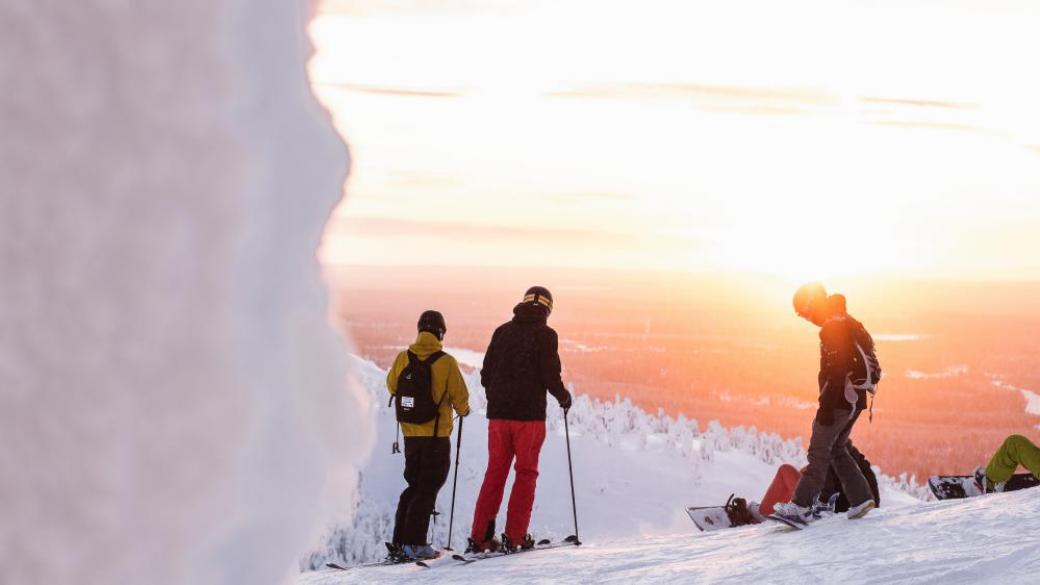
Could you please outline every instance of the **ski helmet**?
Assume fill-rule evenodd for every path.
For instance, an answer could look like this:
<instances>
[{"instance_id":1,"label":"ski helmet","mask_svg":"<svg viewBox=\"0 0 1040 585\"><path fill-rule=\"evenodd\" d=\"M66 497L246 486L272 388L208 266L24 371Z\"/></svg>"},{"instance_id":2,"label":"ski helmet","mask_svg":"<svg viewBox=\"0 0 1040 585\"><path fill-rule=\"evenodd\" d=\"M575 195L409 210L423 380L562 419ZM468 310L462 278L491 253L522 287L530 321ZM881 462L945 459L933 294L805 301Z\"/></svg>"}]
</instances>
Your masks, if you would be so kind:
<instances>
[{"instance_id":1,"label":"ski helmet","mask_svg":"<svg viewBox=\"0 0 1040 585\"><path fill-rule=\"evenodd\" d=\"M444 335L446 332L446 324L443 316L440 312L432 310L427 310L422 313L417 324L417 328L419 332L429 332L435 335L439 340L443 340Z\"/></svg>"},{"instance_id":2,"label":"ski helmet","mask_svg":"<svg viewBox=\"0 0 1040 585\"><path fill-rule=\"evenodd\" d=\"M551 293L547 288L540 286L531 286L526 292L522 302L535 305L539 305L545 307L550 314L553 306L553 298Z\"/></svg>"},{"instance_id":3,"label":"ski helmet","mask_svg":"<svg viewBox=\"0 0 1040 585\"><path fill-rule=\"evenodd\" d=\"M819 307L819 303L827 298L827 291L819 281L802 285L795 293L793 299L793 304L795 312L803 318L810 319L814 305Z\"/></svg>"}]
</instances>

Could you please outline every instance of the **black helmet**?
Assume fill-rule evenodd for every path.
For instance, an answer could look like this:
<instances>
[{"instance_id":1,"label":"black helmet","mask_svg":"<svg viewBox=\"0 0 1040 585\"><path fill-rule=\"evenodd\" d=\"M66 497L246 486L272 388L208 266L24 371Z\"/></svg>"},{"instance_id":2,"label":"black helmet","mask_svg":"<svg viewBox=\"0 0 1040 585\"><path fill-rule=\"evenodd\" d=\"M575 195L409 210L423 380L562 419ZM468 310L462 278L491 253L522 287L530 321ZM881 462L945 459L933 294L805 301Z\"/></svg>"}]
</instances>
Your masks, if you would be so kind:
<instances>
[{"instance_id":1,"label":"black helmet","mask_svg":"<svg viewBox=\"0 0 1040 585\"><path fill-rule=\"evenodd\" d=\"M536 305L544 307L550 314L553 306L553 298L551 293L547 288L540 286L531 286L526 292L522 302L524 303Z\"/></svg>"},{"instance_id":2,"label":"black helmet","mask_svg":"<svg viewBox=\"0 0 1040 585\"><path fill-rule=\"evenodd\" d=\"M803 285L799 288L794 295L793 300L794 311L801 317L811 320L813 307L820 307L820 303L826 300L828 296L826 290L822 284L818 282L814 282Z\"/></svg>"},{"instance_id":3,"label":"black helmet","mask_svg":"<svg viewBox=\"0 0 1040 585\"><path fill-rule=\"evenodd\" d=\"M440 312L432 310L427 310L422 313L417 324L417 328L419 332L429 332L436 336L438 340L442 340L446 331L446 326L444 318Z\"/></svg>"}]
</instances>

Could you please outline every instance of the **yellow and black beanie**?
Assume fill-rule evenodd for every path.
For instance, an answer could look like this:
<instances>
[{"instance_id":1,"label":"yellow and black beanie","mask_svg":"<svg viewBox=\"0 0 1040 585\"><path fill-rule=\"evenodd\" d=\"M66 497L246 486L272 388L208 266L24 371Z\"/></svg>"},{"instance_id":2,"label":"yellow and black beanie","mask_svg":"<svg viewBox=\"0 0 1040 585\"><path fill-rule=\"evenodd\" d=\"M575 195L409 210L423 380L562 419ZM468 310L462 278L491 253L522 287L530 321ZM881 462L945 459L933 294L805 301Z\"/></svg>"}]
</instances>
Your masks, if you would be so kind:
<instances>
[{"instance_id":1,"label":"yellow and black beanie","mask_svg":"<svg viewBox=\"0 0 1040 585\"><path fill-rule=\"evenodd\" d=\"M534 286L529 288L526 292L522 302L528 304L539 305L545 307L547 311L551 313L553 305L553 300L551 292L544 287L538 286Z\"/></svg>"}]
</instances>

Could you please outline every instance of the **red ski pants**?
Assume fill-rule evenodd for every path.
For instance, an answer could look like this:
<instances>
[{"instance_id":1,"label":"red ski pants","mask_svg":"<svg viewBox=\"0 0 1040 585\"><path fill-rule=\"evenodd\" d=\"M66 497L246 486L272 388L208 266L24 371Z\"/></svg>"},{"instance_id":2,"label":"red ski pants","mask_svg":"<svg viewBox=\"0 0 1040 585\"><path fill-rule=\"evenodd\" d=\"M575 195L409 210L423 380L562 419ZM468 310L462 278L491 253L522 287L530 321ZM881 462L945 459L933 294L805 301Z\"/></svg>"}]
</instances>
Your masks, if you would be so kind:
<instances>
[{"instance_id":1,"label":"red ski pants","mask_svg":"<svg viewBox=\"0 0 1040 585\"><path fill-rule=\"evenodd\" d=\"M520 544L527 533L535 496L539 456L546 434L545 421L519 421L491 419L488 428L488 467L478 496L471 535L474 541L484 544L494 533L494 523L500 507L510 467L515 459L515 477L509 501L505 533L513 543Z\"/></svg>"}]
</instances>

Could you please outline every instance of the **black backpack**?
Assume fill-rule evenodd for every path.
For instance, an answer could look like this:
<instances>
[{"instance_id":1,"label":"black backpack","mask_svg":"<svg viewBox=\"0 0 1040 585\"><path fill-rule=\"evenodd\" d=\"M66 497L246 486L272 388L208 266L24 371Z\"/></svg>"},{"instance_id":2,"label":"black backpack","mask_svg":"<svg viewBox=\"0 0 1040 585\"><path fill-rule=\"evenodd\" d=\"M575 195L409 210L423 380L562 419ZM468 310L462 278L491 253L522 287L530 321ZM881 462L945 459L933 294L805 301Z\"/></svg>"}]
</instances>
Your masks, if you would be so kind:
<instances>
[{"instance_id":1,"label":"black backpack","mask_svg":"<svg viewBox=\"0 0 1040 585\"><path fill-rule=\"evenodd\" d=\"M853 368L852 385L859 390L864 390L872 394L876 393L878 384L881 380L882 374L880 363L877 357L873 340L862 326L858 324L855 333L854 349L852 358Z\"/></svg>"},{"instance_id":2,"label":"black backpack","mask_svg":"<svg viewBox=\"0 0 1040 585\"><path fill-rule=\"evenodd\" d=\"M396 418L398 422L422 424L439 417L439 404L433 401L433 386L431 366L441 357L446 354L442 351L438 351L432 354L424 361L420 360L417 355L408 350L408 364L400 374L398 378L396 394L390 398L392 404L396 398ZM434 432L436 434L436 422Z\"/></svg>"}]
</instances>

